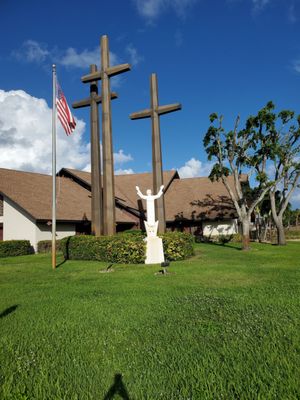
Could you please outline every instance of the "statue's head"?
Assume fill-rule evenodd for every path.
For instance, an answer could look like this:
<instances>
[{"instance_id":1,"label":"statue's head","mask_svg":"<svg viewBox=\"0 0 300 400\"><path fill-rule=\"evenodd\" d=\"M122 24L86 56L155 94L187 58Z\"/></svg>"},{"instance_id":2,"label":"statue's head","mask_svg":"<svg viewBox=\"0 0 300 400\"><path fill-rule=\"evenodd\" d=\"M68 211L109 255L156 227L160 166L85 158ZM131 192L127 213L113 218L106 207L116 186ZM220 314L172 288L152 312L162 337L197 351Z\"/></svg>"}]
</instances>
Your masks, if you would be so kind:
<instances>
[{"instance_id":1,"label":"statue's head","mask_svg":"<svg viewBox=\"0 0 300 400\"><path fill-rule=\"evenodd\" d=\"M148 196L151 196L152 192L151 189L148 189L146 192Z\"/></svg>"},{"instance_id":2,"label":"statue's head","mask_svg":"<svg viewBox=\"0 0 300 400\"><path fill-rule=\"evenodd\" d=\"M147 235L151 237L155 237L156 235L156 226L148 226L147 233Z\"/></svg>"}]
</instances>

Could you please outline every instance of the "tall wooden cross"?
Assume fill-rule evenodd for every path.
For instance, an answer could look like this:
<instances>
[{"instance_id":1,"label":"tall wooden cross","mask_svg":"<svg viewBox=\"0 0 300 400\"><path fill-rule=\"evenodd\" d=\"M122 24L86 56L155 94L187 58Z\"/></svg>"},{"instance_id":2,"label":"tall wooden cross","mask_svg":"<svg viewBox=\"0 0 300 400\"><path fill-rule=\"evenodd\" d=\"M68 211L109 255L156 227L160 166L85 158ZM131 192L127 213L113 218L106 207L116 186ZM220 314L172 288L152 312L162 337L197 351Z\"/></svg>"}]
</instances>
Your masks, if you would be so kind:
<instances>
[{"instance_id":1,"label":"tall wooden cross","mask_svg":"<svg viewBox=\"0 0 300 400\"><path fill-rule=\"evenodd\" d=\"M101 159L100 146L99 123L98 104L102 102L102 98L98 94L98 88L97 81L92 81L90 85L90 97L72 104L73 109L91 106L90 107L90 116L91 138L91 198L91 233L97 236L103 235L103 211L102 196L101 173ZM90 73L95 73L97 69L96 65L90 65ZM111 94L112 99L117 97L116 92Z\"/></svg>"},{"instance_id":2,"label":"tall wooden cross","mask_svg":"<svg viewBox=\"0 0 300 400\"><path fill-rule=\"evenodd\" d=\"M181 109L181 104L179 103L163 106L159 106L158 97L158 88L157 77L155 73L152 73L150 79L151 108L130 114L131 119L151 118L152 122L152 158L153 180L153 188L154 194L158 193L160 187L163 183L162 153L161 150L160 125L160 115L176 111ZM166 229L164 196L161 196L156 202L155 206L156 208L156 216L159 222L158 233L164 233Z\"/></svg>"},{"instance_id":3,"label":"tall wooden cross","mask_svg":"<svg viewBox=\"0 0 300 400\"><path fill-rule=\"evenodd\" d=\"M109 49L108 36L102 36L100 45L101 49L101 70L93 72L81 78L83 83L87 83L95 81L102 80L102 89L101 93L102 103L102 128L103 134L102 138L103 158L103 213L104 227L103 231L104 235L112 235L116 232L115 209L114 173L113 153L112 134L111 109L110 77L130 70L130 64L123 64L115 66L110 66L109 59Z\"/></svg>"}]
</instances>

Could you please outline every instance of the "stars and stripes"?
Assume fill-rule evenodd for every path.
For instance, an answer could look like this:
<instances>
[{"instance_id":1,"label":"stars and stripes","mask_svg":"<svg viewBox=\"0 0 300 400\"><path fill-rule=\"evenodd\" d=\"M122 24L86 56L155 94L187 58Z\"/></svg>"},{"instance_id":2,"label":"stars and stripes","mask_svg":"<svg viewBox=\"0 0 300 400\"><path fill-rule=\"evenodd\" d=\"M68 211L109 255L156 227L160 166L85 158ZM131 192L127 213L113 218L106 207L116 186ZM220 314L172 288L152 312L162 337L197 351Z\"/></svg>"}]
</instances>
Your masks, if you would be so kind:
<instances>
[{"instance_id":1,"label":"stars and stripes","mask_svg":"<svg viewBox=\"0 0 300 400\"><path fill-rule=\"evenodd\" d=\"M66 99L58 82L56 80L56 102L58 119L59 119L65 131L68 136L75 130L76 124L75 120L73 116L67 103Z\"/></svg>"}]
</instances>

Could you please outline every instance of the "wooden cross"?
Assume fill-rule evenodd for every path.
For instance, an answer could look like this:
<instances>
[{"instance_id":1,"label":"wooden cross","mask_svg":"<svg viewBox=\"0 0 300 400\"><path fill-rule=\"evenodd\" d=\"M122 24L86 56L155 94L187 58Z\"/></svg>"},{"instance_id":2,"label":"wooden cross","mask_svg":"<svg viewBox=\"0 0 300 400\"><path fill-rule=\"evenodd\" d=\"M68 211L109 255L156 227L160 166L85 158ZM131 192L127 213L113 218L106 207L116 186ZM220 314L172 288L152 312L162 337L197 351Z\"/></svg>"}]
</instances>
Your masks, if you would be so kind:
<instances>
[{"instance_id":1,"label":"wooden cross","mask_svg":"<svg viewBox=\"0 0 300 400\"><path fill-rule=\"evenodd\" d=\"M102 102L101 96L98 96L98 86L96 81L92 81L90 85L90 97L72 104L73 109L86 107L90 106L90 116L91 138L91 192L92 196L91 203L91 233L97 236L103 235L103 211L102 196L101 173L101 161L99 129L99 123L98 104ZM96 65L90 65L90 73L95 73L97 69ZM117 94L112 92L111 97L112 99L117 98Z\"/></svg>"},{"instance_id":2,"label":"wooden cross","mask_svg":"<svg viewBox=\"0 0 300 400\"><path fill-rule=\"evenodd\" d=\"M152 73L150 79L151 108L130 114L131 120L136 119L151 118L152 122L152 158L153 180L153 190L154 194L158 193L160 187L163 183L162 153L161 150L160 125L160 115L176 111L181 109L181 104L179 103L163 106L159 106L158 97L158 88L157 77L155 73ZM156 206L155 214L159 222L158 233L164 233L166 229L164 196L162 196L156 201L155 208Z\"/></svg>"},{"instance_id":3,"label":"wooden cross","mask_svg":"<svg viewBox=\"0 0 300 400\"><path fill-rule=\"evenodd\" d=\"M81 78L82 82L87 83L94 81L102 80L102 90L101 94L102 102L102 125L103 135L102 139L103 157L103 213L104 227L103 231L104 235L112 235L116 232L115 209L114 173L113 153L112 134L111 109L110 77L130 70L130 64L123 64L116 66L109 66L109 48L108 37L105 35L101 37L100 49L101 47L101 70L93 72Z\"/></svg>"}]
</instances>

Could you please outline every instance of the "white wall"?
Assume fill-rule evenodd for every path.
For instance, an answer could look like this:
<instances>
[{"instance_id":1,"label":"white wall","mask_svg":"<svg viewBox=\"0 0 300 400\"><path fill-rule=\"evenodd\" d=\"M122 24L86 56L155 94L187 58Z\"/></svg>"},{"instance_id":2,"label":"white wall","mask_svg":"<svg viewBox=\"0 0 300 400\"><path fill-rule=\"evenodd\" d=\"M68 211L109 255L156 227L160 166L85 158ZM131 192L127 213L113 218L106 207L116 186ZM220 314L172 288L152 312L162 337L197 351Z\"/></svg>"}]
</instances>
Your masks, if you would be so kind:
<instances>
[{"instance_id":1,"label":"white wall","mask_svg":"<svg viewBox=\"0 0 300 400\"><path fill-rule=\"evenodd\" d=\"M36 243L36 229L35 220L26 213L16 204L12 202L8 199L4 197L3 212L3 240L29 240L34 247Z\"/></svg>"},{"instance_id":2,"label":"white wall","mask_svg":"<svg viewBox=\"0 0 300 400\"><path fill-rule=\"evenodd\" d=\"M75 230L75 223L61 223L57 222L56 227L56 239L60 239L64 237L69 236L75 235L76 231ZM52 238L52 228L51 224L50 226L45 223L37 223L37 228L36 226L37 234L36 241L38 242L42 240L51 240Z\"/></svg>"},{"instance_id":3,"label":"white wall","mask_svg":"<svg viewBox=\"0 0 300 400\"><path fill-rule=\"evenodd\" d=\"M52 236L52 228L45 223L38 223L29 215L16 204L5 197L3 207L3 240L29 240L36 251L37 249L37 243L41 240L51 240ZM57 234L56 238L60 239L67 236L75 235L75 223L61 223L57 222Z\"/></svg>"},{"instance_id":4,"label":"white wall","mask_svg":"<svg viewBox=\"0 0 300 400\"><path fill-rule=\"evenodd\" d=\"M219 221L203 222L203 235L207 237L217 236L222 235L229 235L238 233L238 225L237 220L233 219L234 220L223 221Z\"/></svg>"},{"instance_id":5,"label":"white wall","mask_svg":"<svg viewBox=\"0 0 300 400\"><path fill-rule=\"evenodd\" d=\"M3 216L0 216L0 223L3 223Z\"/></svg>"}]
</instances>

